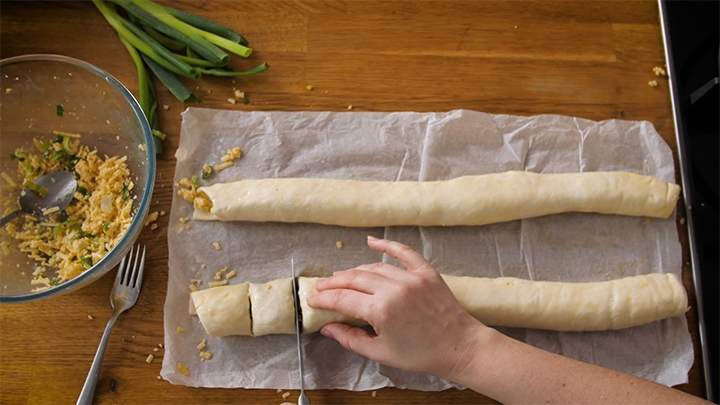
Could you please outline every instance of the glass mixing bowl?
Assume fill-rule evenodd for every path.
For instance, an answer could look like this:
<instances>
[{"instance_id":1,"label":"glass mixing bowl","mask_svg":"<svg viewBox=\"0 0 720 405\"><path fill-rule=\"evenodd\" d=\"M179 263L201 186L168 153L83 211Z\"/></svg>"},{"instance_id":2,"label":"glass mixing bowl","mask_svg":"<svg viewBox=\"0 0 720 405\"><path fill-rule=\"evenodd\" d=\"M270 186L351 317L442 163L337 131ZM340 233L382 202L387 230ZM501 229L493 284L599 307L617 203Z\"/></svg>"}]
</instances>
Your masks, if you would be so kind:
<instances>
[{"instance_id":1,"label":"glass mixing bowl","mask_svg":"<svg viewBox=\"0 0 720 405\"><path fill-rule=\"evenodd\" d=\"M129 250L141 232L148 212L155 179L156 163L151 129L138 103L130 92L117 80L106 72L86 62L61 55L27 55L0 60L0 172L16 175L18 163L9 157L17 148L34 149L32 138L51 139L53 130L82 134L82 144L98 149L98 156L126 155L129 169L134 183L133 218L131 225L113 249L91 267L75 278L43 291L33 292L36 286L31 285L35 263L11 244L7 254L0 251L0 303L19 303L43 299L74 291L93 282L115 267ZM9 237L4 230L0 230L4 241Z\"/></svg>"}]
</instances>

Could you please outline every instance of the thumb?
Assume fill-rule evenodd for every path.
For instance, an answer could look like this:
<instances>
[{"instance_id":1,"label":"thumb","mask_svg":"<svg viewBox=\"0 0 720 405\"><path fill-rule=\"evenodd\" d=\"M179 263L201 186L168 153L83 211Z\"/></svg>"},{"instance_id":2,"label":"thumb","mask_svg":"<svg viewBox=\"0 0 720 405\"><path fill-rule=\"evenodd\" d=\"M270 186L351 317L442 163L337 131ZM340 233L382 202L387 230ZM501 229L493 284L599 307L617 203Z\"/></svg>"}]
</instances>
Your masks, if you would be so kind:
<instances>
[{"instance_id":1,"label":"thumb","mask_svg":"<svg viewBox=\"0 0 720 405\"><path fill-rule=\"evenodd\" d=\"M372 353L371 347L373 343L373 336L366 331L360 328L353 327L349 325L340 323L333 323L325 325L321 330L320 333L325 336L336 340L346 349L366 357L371 357L367 355Z\"/></svg>"}]
</instances>

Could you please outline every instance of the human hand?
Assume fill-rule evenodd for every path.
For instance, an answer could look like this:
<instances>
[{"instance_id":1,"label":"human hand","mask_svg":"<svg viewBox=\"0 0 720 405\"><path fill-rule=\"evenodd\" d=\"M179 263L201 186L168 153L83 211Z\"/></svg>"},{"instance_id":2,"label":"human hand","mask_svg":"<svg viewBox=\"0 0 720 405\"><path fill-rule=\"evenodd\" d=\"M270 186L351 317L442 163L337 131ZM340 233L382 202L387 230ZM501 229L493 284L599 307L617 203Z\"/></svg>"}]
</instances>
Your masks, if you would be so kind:
<instances>
[{"instance_id":1,"label":"human hand","mask_svg":"<svg viewBox=\"0 0 720 405\"><path fill-rule=\"evenodd\" d=\"M487 328L467 313L460 305L440 275L422 256L407 246L397 242L368 237L369 248L395 257L407 270L387 264L378 263L359 266L353 269L335 272L333 276L317 282L316 287L318 293L308 298L308 304L313 307L338 311L352 317L364 320L374 328L374 335L363 329L339 323L329 324L322 328L321 333L336 340L347 349L386 365L416 372L450 378L463 370L479 346L480 331Z\"/></svg>"}]
</instances>

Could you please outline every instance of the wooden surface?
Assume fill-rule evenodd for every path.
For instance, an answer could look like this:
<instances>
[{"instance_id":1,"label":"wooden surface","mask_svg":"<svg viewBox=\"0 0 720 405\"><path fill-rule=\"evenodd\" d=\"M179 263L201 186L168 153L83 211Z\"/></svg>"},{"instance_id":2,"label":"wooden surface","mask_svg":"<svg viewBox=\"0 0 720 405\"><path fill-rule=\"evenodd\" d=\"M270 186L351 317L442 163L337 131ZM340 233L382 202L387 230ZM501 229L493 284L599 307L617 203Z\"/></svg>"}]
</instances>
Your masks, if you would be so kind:
<instances>
[{"instance_id":1,"label":"wooden surface","mask_svg":"<svg viewBox=\"0 0 720 405\"><path fill-rule=\"evenodd\" d=\"M190 84L205 107L244 110L345 110L351 105L355 111L444 111L460 108L519 115L562 114L596 120L616 118L650 121L676 151L667 79L655 77L651 68L665 64L657 5L654 1L545 2L461 1L242 1L166 1L177 7L221 22L246 35L255 51L248 61L235 57L232 66L240 70L268 61L272 69L261 75L244 79L202 79ZM0 403L75 403L110 313L109 295L114 273L84 289L49 301L0 307ZM162 217L157 230L144 229L139 241L149 246L145 286L137 305L118 320L110 340L96 393L96 403L282 403L282 395L274 390L203 389L172 385L159 379L162 351L152 352L163 340L163 308L168 274L167 217ZM108 71L135 93L138 85L133 64L116 35L90 2L1 2L0 7L0 57L34 53L56 53L83 59ZM452 390L433 393L382 388L374 398L370 392L313 391L308 394L314 404L341 403L483 403L492 401L473 392ZM174 168L183 107L163 87L158 87L160 103L170 108L160 111L161 128L168 134L163 155L159 157L157 180L151 211L170 211ZM690 292L689 326L696 346L696 363L690 372L690 383L677 388L704 397L692 287L687 263L683 279ZM234 87L247 92L249 105L227 103ZM684 263L688 262L686 229L679 221ZM149 353L157 355L152 365L144 362ZM648 86L649 80L658 80L658 88ZM297 400L296 390L287 400ZM685 216L680 206L678 218Z\"/></svg>"}]
</instances>

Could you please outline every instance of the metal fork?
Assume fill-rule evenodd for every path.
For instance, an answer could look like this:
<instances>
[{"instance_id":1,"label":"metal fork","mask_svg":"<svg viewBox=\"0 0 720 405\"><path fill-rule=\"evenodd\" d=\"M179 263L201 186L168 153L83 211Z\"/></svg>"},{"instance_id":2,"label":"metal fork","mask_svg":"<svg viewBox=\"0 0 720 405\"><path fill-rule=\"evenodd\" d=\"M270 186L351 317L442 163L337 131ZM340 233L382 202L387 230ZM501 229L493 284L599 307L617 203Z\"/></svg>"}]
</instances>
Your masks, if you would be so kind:
<instances>
[{"instance_id":1,"label":"metal fork","mask_svg":"<svg viewBox=\"0 0 720 405\"><path fill-rule=\"evenodd\" d=\"M112 310L112 314L105 329L89 372L76 405L92 404L93 398L105 351L111 331L120 314L134 306L139 295L142 283L146 248L141 246L136 244L120 262L110 299Z\"/></svg>"}]
</instances>

